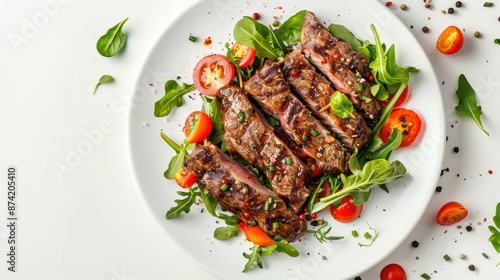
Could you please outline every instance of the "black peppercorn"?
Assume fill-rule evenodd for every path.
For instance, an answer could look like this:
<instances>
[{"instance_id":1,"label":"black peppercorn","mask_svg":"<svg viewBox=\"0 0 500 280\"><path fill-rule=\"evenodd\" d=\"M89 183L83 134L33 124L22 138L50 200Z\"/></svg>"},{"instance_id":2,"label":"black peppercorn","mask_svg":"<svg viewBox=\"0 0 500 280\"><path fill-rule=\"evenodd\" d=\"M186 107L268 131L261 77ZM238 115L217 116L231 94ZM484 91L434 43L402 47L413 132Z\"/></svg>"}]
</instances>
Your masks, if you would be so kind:
<instances>
[{"instance_id":1,"label":"black peppercorn","mask_svg":"<svg viewBox=\"0 0 500 280\"><path fill-rule=\"evenodd\" d=\"M426 33L430 30L429 29L427 26L424 26L422 29L423 32Z\"/></svg>"},{"instance_id":2,"label":"black peppercorn","mask_svg":"<svg viewBox=\"0 0 500 280\"><path fill-rule=\"evenodd\" d=\"M419 242L418 241L414 241L411 243L412 247L417 248L419 246Z\"/></svg>"},{"instance_id":3,"label":"black peppercorn","mask_svg":"<svg viewBox=\"0 0 500 280\"><path fill-rule=\"evenodd\" d=\"M462 2L460 1L456 1L455 6L458 8L462 7Z\"/></svg>"}]
</instances>

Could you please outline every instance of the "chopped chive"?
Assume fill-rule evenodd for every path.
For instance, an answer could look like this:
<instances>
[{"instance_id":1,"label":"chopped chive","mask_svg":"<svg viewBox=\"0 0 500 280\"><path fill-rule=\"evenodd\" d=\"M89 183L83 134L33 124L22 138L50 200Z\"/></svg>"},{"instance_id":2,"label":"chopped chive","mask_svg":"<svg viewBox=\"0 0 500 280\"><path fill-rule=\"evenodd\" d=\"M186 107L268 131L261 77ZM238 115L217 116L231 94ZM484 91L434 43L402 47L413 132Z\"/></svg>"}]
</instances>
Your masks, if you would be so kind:
<instances>
[{"instance_id":1,"label":"chopped chive","mask_svg":"<svg viewBox=\"0 0 500 280\"><path fill-rule=\"evenodd\" d=\"M489 259L489 256L485 253L483 251L482 255L485 259Z\"/></svg>"},{"instance_id":2,"label":"chopped chive","mask_svg":"<svg viewBox=\"0 0 500 280\"><path fill-rule=\"evenodd\" d=\"M267 167L269 171L276 171L276 167L274 166L269 166Z\"/></svg>"},{"instance_id":3,"label":"chopped chive","mask_svg":"<svg viewBox=\"0 0 500 280\"><path fill-rule=\"evenodd\" d=\"M356 72L356 77L361 78L362 76L360 72Z\"/></svg>"},{"instance_id":4,"label":"chopped chive","mask_svg":"<svg viewBox=\"0 0 500 280\"><path fill-rule=\"evenodd\" d=\"M238 115L239 120L238 118L238 120L240 124L243 124L245 121L246 117L244 112L240 112Z\"/></svg>"},{"instance_id":5,"label":"chopped chive","mask_svg":"<svg viewBox=\"0 0 500 280\"><path fill-rule=\"evenodd\" d=\"M319 133L313 129L311 129L310 134L315 137L318 136Z\"/></svg>"},{"instance_id":6,"label":"chopped chive","mask_svg":"<svg viewBox=\"0 0 500 280\"><path fill-rule=\"evenodd\" d=\"M443 257L443 258L445 261L449 261L451 259L446 253Z\"/></svg>"},{"instance_id":7,"label":"chopped chive","mask_svg":"<svg viewBox=\"0 0 500 280\"><path fill-rule=\"evenodd\" d=\"M427 280L431 279L431 278L427 273L423 273L422 275L421 273L421 277Z\"/></svg>"},{"instance_id":8,"label":"chopped chive","mask_svg":"<svg viewBox=\"0 0 500 280\"><path fill-rule=\"evenodd\" d=\"M190 34L189 39L191 42L196 42L197 41L197 37L192 35L191 36Z\"/></svg>"},{"instance_id":9,"label":"chopped chive","mask_svg":"<svg viewBox=\"0 0 500 280\"><path fill-rule=\"evenodd\" d=\"M286 164L290 165L293 164L293 160L289 157L286 157L285 160Z\"/></svg>"},{"instance_id":10,"label":"chopped chive","mask_svg":"<svg viewBox=\"0 0 500 280\"><path fill-rule=\"evenodd\" d=\"M269 210L269 200L267 200L265 204L264 210L267 211Z\"/></svg>"},{"instance_id":11,"label":"chopped chive","mask_svg":"<svg viewBox=\"0 0 500 280\"><path fill-rule=\"evenodd\" d=\"M276 229L280 228L279 227L279 223L278 222L274 222L273 224L273 228Z\"/></svg>"},{"instance_id":12,"label":"chopped chive","mask_svg":"<svg viewBox=\"0 0 500 280\"><path fill-rule=\"evenodd\" d=\"M372 236L369 232L365 232L364 236L366 239L370 239Z\"/></svg>"},{"instance_id":13,"label":"chopped chive","mask_svg":"<svg viewBox=\"0 0 500 280\"><path fill-rule=\"evenodd\" d=\"M483 6L486 7L492 7L493 5L493 3L491 2L484 2Z\"/></svg>"},{"instance_id":14,"label":"chopped chive","mask_svg":"<svg viewBox=\"0 0 500 280\"><path fill-rule=\"evenodd\" d=\"M227 184L223 184L220 188L222 191L226 191L228 189L228 185Z\"/></svg>"},{"instance_id":15,"label":"chopped chive","mask_svg":"<svg viewBox=\"0 0 500 280\"><path fill-rule=\"evenodd\" d=\"M303 141L305 141L309 138L305 135L303 135L302 138Z\"/></svg>"},{"instance_id":16,"label":"chopped chive","mask_svg":"<svg viewBox=\"0 0 500 280\"><path fill-rule=\"evenodd\" d=\"M362 84L358 84L357 86L357 90L359 91L363 91L363 85Z\"/></svg>"},{"instance_id":17,"label":"chopped chive","mask_svg":"<svg viewBox=\"0 0 500 280\"><path fill-rule=\"evenodd\" d=\"M268 199L267 200L269 204L273 202L274 201L272 197L268 197Z\"/></svg>"},{"instance_id":18,"label":"chopped chive","mask_svg":"<svg viewBox=\"0 0 500 280\"><path fill-rule=\"evenodd\" d=\"M358 237L358 232L356 230L352 230L351 233L353 237Z\"/></svg>"}]
</instances>

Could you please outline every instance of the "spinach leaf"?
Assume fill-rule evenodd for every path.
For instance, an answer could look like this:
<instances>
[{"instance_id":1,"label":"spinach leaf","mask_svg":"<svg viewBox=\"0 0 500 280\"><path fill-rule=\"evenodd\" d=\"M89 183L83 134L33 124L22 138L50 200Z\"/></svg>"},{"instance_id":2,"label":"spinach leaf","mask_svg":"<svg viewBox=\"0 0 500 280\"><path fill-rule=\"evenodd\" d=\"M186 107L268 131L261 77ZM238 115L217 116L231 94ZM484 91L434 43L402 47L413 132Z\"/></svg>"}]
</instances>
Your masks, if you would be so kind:
<instances>
[{"instance_id":1,"label":"spinach leaf","mask_svg":"<svg viewBox=\"0 0 500 280\"><path fill-rule=\"evenodd\" d=\"M458 81L458 88L456 92L459 102L455 109L458 113L464 116L472 118L475 121L479 128L489 136L489 134L484 128L482 124L481 118L480 118L482 114L481 107L477 105L477 99L476 101L475 91L469 83L464 74L460 74Z\"/></svg>"},{"instance_id":2,"label":"spinach leaf","mask_svg":"<svg viewBox=\"0 0 500 280\"><path fill-rule=\"evenodd\" d=\"M329 24L328 28L331 34L335 37L341 38L349 44L352 48L354 50L360 53L364 56L372 61L371 57L375 57L375 46L368 41L369 40L362 41L356 37L351 31L344 26L339 24Z\"/></svg>"},{"instance_id":3,"label":"spinach leaf","mask_svg":"<svg viewBox=\"0 0 500 280\"><path fill-rule=\"evenodd\" d=\"M217 97L211 99L207 97L202 97L203 102L202 105L202 111L208 114L212 121L212 131L209 139L213 144L217 144L223 141L224 125L222 119L222 113L220 108L220 104Z\"/></svg>"},{"instance_id":4,"label":"spinach leaf","mask_svg":"<svg viewBox=\"0 0 500 280\"><path fill-rule=\"evenodd\" d=\"M95 94L96 91L99 86L99 85L112 82L115 79L112 76L108 75L102 75L93 89L92 94Z\"/></svg>"},{"instance_id":5,"label":"spinach leaf","mask_svg":"<svg viewBox=\"0 0 500 280\"><path fill-rule=\"evenodd\" d=\"M266 57L272 59L276 59L285 56L283 52L274 48L271 44L272 38L269 29L264 25L258 22L250 17L246 16L239 20L236 24L233 31L233 35L237 43L249 46L256 50L256 56L262 57Z\"/></svg>"},{"instance_id":6,"label":"spinach leaf","mask_svg":"<svg viewBox=\"0 0 500 280\"><path fill-rule=\"evenodd\" d=\"M497 252L500 253L500 204L499 202L496 206L496 212L494 217L493 218L494 225L493 225L488 226L489 231L493 234L489 237L489 240L492 245Z\"/></svg>"},{"instance_id":7,"label":"spinach leaf","mask_svg":"<svg viewBox=\"0 0 500 280\"><path fill-rule=\"evenodd\" d=\"M128 19L127 17L120 22L108 30L106 34L102 35L98 40L96 46L97 49L100 54L105 57L111 57L117 54L122 51L125 46L127 36L122 32L122 28L125 23Z\"/></svg>"},{"instance_id":8,"label":"spinach leaf","mask_svg":"<svg viewBox=\"0 0 500 280\"><path fill-rule=\"evenodd\" d=\"M272 26L269 26L269 33L271 37L272 44L274 48L279 50L280 52L281 53L286 54L287 52L287 48L282 40L276 36L276 34L273 29Z\"/></svg>"},{"instance_id":9,"label":"spinach leaf","mask_svg":"<svg viewBox=\"0 0 500 280\"><path fill-rule=\"evenodd\" d=\"M195 88L194 84L189 84L183 83L180 85L174 80L168 80L165 84L165 93L163 97L155 103L154 114L157 117L163 117L168 115L175 106L179 107L183 105L183 101L182 98L185 94L190 92L194 90Z\"/></svg>"},{"instance_id":10,"label":"spinach leaf","mask_svg":"<svg viewBox=\"0 0 500 280\"><path fill-rule=\"evenodd\" d=\"M330 105L334 113L340 117L344 119L347 118L355 118L355 117L353 113L354 109L353 105L345 94L339 91L335 91L332 95L330 101Z\"/></svg>"},{"instance_id":11,"label":"spinach leaf","mask_svg":"<svg viewBox=\"0 0 500 280\"><path fill-rule=\"evenodd\" d=\"M186 192L181 191L177 192L180 196L185 197L182 199L178 199L174 201L177 205L169 209L166 214L166 219L168 220L177 218L182 212L189 213L190 211L191 206L195 204L198 196L199 197L201 195L199 191L196 187L192 187Z\"/></svg>"},{"instance_id":12,"label":"spinach leaf","mask_svg":"<svg viewBox=\"0 0 500 280\"><path fill-rule=\"evenodd\" d=\"M292 43L296 43L300 42L302 29L306 12L305 10L302 10L297 13L289 18L278 28L276 32L276 36L280 39L285 42Z\"/></svg>"},{"instance_id":13,"label":"spinach leaf","mask_svg":"<svg viewBox=\"0 0 500 280\"><path fill-rule=\"evenodd\" d=\"M365 203L368 196L362 193L365 192L369 192L374 185L379 185L387 183L407 175L407 171L403 164L396 160L390 163L385 159L375 159L365 163L361 171L352 174L348 176L341 174L340 176L343 184L343 188L327 197L321 198L319 202L315 203L312 212L318 212L333 203L338 203L345 195L354 194L358 198L356 201L357 205Z\"/></svg>"}]
</instances>

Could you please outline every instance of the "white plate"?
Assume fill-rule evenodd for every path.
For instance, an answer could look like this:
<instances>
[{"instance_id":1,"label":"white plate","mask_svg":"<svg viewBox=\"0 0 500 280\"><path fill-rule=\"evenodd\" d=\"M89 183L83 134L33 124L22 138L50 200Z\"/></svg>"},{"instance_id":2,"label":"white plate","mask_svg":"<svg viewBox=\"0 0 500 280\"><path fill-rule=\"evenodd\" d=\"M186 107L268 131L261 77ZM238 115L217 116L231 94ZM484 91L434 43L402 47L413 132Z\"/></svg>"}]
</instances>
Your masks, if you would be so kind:
<instances>
[{"instance_id":1,"label":"white plate","mask_svg":"<svg viewBox=\"0 0 500 280\"><path fill-rule=\"evenodd\" d=\"M133 96L129 122L130 155L137 185L152 213L166 232L196 259L207 270L224 279L342 279L353 278L377 264L397 248L418 223L435 189L442 163L445 138L444 119L440 90L432 67L419 44L408 30L392 13L389 9L376 1L331 1L327 0L305 1L271 1L216 0L202 1L190 9L166 30L152 50L139 76ZM154 103L164 95L163 85L167 80L179 78L179 82L192 83L191 73L196 62L204 55L211 53L225 53L224 43L232 40L232 30L235 22L243 16L257 12L262 13L261 23L271 24L274 15L283 20L303 9L312 10L326 25L332 22L346 25L358 38L374 40L368 24L375 23L382 41L395 46L399 65L411 65L420 69L419 73L412 76L413 97L407 106L419 112L425 124L422 136L415 146L394 152L392 159L399 159L406 165L410 175L390 185L390 195L376 188L360 219L351 224L340 224L335 222L324 212L324 218L332 222L333 228L330 234L344 236L344 239L320 244L314 237L308 235L294 245L301 253L299 257L292 258L282 254L275 254L264 258L264 269L254 268L246 273L240 273L247 260L241 255L253 245L240 236L224 242L213 239L213 230L221 225L203 209L203 205L194 206L190 213L175 220L165 220L165 212L174 205L179 187L172 181L166 180L162 175L174 153L158 134L163 131L179 144L183 139L181 125L190 111L201 109L201 99L194 93L185 97L185 106L175 109L167 118L157 118L153 116ZM358 242L367 243L362 235L369 230L368 224L379 233L378 239L369 247L358 247ZM210 36L214 42L208 47L203 45L203 39ZM188 40L189 35L196 35L199 40L195 43ZM360 237L354 239L351 234L352 229L360 233Z\"/></svg>"}]
</instances>

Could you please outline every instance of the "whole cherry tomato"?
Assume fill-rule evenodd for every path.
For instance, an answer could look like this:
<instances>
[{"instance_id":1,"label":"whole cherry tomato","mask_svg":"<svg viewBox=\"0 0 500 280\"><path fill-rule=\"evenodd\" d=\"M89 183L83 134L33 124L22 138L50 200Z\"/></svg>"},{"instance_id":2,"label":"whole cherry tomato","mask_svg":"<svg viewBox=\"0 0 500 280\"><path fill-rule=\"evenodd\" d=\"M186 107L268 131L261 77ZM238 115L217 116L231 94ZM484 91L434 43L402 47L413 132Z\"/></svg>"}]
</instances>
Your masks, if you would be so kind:
<instances>
[{"instance_id":1,"label":"whole cherry tomato","mask_svg":"<svg viewBox=\"0 0 500 280\"><path fill-rule=\"evenodd\" d=\"M395 263L392 263L387 265L381 270L380 277L381 280L406 280L406 275L405 271L400 265Z\"/></svg>"}]
</instances>

